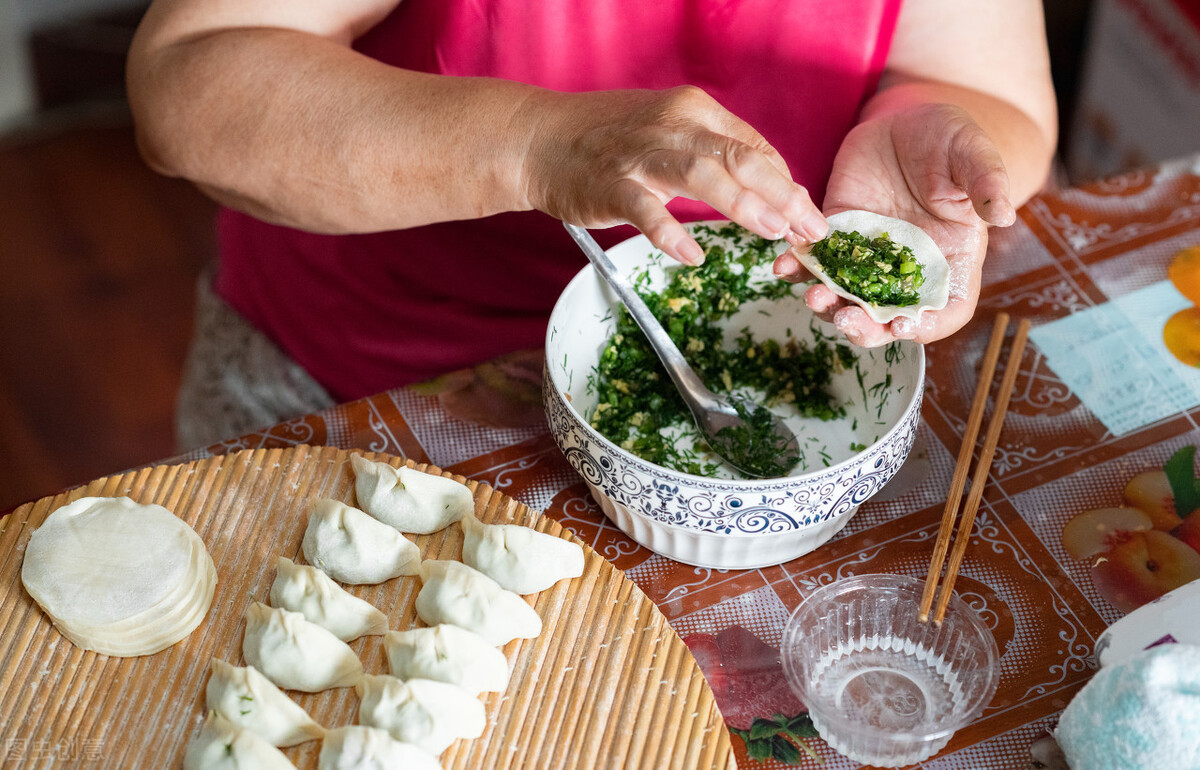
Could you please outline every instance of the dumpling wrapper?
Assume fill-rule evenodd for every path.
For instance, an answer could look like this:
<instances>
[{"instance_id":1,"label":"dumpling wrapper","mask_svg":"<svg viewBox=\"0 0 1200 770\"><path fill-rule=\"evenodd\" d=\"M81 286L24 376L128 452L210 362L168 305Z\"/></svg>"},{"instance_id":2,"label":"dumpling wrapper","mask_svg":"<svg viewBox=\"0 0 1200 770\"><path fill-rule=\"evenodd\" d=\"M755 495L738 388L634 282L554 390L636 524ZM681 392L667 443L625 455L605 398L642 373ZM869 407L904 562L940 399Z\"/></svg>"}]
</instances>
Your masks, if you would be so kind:
<instances>
[{"instance_id":1,"label":"dumpling wrapper","mask_svg":"<svg viewBox=\"0 0 1200 770\"><path fill-rule=\"evenodd\" d=\"M471 739L479 737L486 727L486 713L483 703L472 694L456 686L437 681L416 679L404 681L385 675L366 675L356 687L360 700L358 724L384 729L396 740L412 744L433 755L439 755L457 739Z\"/></svg>"},{"instance_id":2,"label":"dumpling wrapper","mask_svg":"<svg viewBox=\"0 0 1200 770\"><path fill-rule=\"evenodd\" d=\"M475 695L485 692L502 692L508 685L510 673L505 655L481 636L469 630L448 624L441 624L433 627L389 632L384 636L384 646L392 675L402 680L417 679L429 679L455 685Z\"/></svg>"},{"instance_id":3,"label":"dumpling wrapper","mask_svg":"<svg viewBox=\"0 0 1200 770\"><path fill-rule=\"evenodd\" d=\"M184 770L296 770L294 766L282 752L252 731L233 724L218 714L210 712L200 731L188 744L183 763Z\"/></svg>"},{"instance_id":4,"label":"dumpling wrapper","mask_svg":"<svg viewBox=\"0 0 1200 770\"><path fill-rule=\"evenodd\" d=\"M862 210L848 210L827 217L830 231L857 232L871 239L886 232L893 242L911 248L915 259L922 265L924 282L918 290L919 298L917 304L906 306L874 305L846 290L824 271L819 261L811 252L811 246L795 250L801 263L837 295L860 305L875 322L883 324L900 317L916 318L925 310L940 310L947 305L949 294L949 265L941 250L926 232L910 222Z\"/></svg>"},{"instance_id":5,"label":"dumpling wrapper","mask_svg":"<svg viewBox=\"0 0 1200 770\"><path fill-rule=\"evenodd\" d=\"M472 513L475 507L473 494L469 488L453 479L426 473L407 467L396 468L385 462L372 461L358 455L351 455L351 463L356 477L355 488L358 505L370 515L402 532L418 534L430 534L444 528L468 513Z\"/></svg>"},{"instance_id":6,"label":"dumpling wrapper","mask_svg":"<svg viewBox=\"0 0 1200 770\"><path fill-rule=\"evenodd\" d=\"M237 726L247 729L275 746L286 747L321 738L325 731L308 713L253 667L237 667L214 657L210 676L206 688L206 704L209 711L213 711Z\"/></svg>"},{"instance_id":7,"label":"dumpling wrapper","mask_svg":"<svg viewBox=\"0 0 1200 770\"><path fill-rule=\"evenodd\" d=\"M127 497L84 497L53 511L31 535L24 554L21 577L25 589L65 637L79 647L109 655L126 657L152 654L175 644L193 631L209 610L217 580L216 569L200 537L188 524L160 505L138 503Z\"/></svg>"},{"instance_id":8,"label":"dumpling wrapper","mask_svg":"<svg viewBox=\"0 0 1200 770\"><path fill-rule=\"evenodd\" d=\"M303 552L307 561L339 581L349 584L377 584L398 576L416 574L421 557L419 548L394 528L373 518L360 510L333 499L319 499L313 505L302 543Z\"/></svg>"},{"instance_id":9,"label":"dumpling wrapper","mask_svg":"<svg viewBox=\"0 0 1200 770\"><path fill-rule=\"evenodd\" d=\"M579 577L584 570L584 551L578 544L520 525L511 524L495 525L481 523L472 513L463 517L461 524L464 534L462 561L496 581L501 587L518 594L529 594L548 589L560 580Z\"/></svg>"},{"instance_id":10,"label":"dumpling wrapper","mask_svg":"<svg viewBox=\"0 0 1200 770\"><path fill-rule=\"evenodd\" d=\"M350 725L327 731L318 759L318 770L397 770L442 770L442 765L435 757L413 745L396 740L384 729L361 725Z\"/></svg>"},{"instance_id":11,"label":"dumpling wrapper","mask_svg":"<svg viewBox=\"0 0 1200 770\"><path fill-rule=\"evenodd\" d=\"M327 629L340 639L347 642L365 635L382 635L388 631L388 618L370 603L347 592L324 572L314 567L296 564L282 555L277 561L277 574L271 588L270 601L272 606L303 614L307 619Z\"/></svg>"},{"instance_id":12,"label":"dumpling wrapper","mask_svg":"<svg viewBox=\"0 0 1200 770\"><path fill-rule=\"evenodd\" d=\"M517 638L535 638L542 630L542 620L535 610L520 596L499 586L496 582L479 571L457 561L441 560L427 560L421 563L420 573L423 583L415 603L417 613L421 620L431 626L446 623L473 631L494 646L501 646Z\"/></svg>"},{"instance_id":13,"label":"dumpling wrapper","mask_svg":"<svg viewBox=\"0 0 1200 770\"><path fill-rule=\"evenodd\" d=\"M153 607L129 619L104 626L85 626L79 623L69 624L61 619L55 619L55 625L65 637L81 648L112 656L127 657L146 655L165 649L186 636L202 622L212 602L217 582L216 568L210 568L211 559L197 536L192 555L192 565L188 574L198 575L191 581L182 583Z\"/></svg>"},{"instance_id":14,"label":"dumpling wrapper","mask_svg":"<svg viewBox=\"0 0 1200 770\"><path fill-rule=\"evenodd\" d=\"M307 692L318 692L333 688L354 686L364 673L362 663L350 647L327 630L309 621L301 614L271 607L254 601L246 610L246 628L243 643L243 655L246 661L279 687Z\"/></svg>"}]
</instances>

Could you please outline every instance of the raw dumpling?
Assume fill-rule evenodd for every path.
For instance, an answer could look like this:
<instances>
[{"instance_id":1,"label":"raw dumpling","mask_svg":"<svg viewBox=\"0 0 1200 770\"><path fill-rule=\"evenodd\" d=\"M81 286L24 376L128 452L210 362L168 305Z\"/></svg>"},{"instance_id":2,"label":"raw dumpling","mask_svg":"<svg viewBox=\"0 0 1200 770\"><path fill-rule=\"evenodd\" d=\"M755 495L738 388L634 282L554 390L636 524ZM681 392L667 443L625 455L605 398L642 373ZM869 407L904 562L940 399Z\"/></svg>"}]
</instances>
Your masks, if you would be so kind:
<instances>
[{"instance_id":1,"label":"raw dumpling","mask_svg":"<svg viewBox=\"0 0 1200 770\"><path fill-rule=\"evenodd\" d=\"M400 679L428 679L456 685L475 695L485 691L502 692L507 686L510 674L506 658L502 652L476 633L449 624L441 624L434 627L388 632L383 639L391 674Z\"/></svg>"},{"instance_id":2,"label":"raw dumpling","mask_svg":"<svg viewBox=\"0 0 1200 770\"><path fill-rule=\"evenodd\" d=\"M924 230L909 222L862 210L847 210L827 217L830 231L853 232L872 238L886 233L893 242L912 249L914 257L922 267L923 283L917 290L919 297L917 304L905 306L874 305L846 290L825 272L816 256L811 253L812 245L796 250L801 264L836 294L857 304L877 323L886 323L899 317L915 318L925 310L939 310L947 305L949 294L949 265L940 248Z\"/></svg>"},{"instance_id":3,"label":"raw dumpling","mask_svg":"<svg viewBox=\"0 0 1200 770\"><path fill-rule=\"evenodd\" d=\"M580 577L584 568L584 552L578 544L524 526L511 524L491 525L479 522L472 512L460 520L464 535L462 561L496 581L501 587L518 594L529 594L545 590L561 579Z\"/></svg>"},{"instance_id":4,"label":"raw dumpling","mask_svg":"<svg viewBox=\"0 0 1200 770\"><path fill-rule=\"evenodd\" d=\"M418 616L428 625L447 623L475 632L494 646L501 646L516 638L534 638L541 632L542 622L536 611L519 595L501 588L495 581L478 571L460 562L443 560L427 560L420 565L423 584L415 603Z\"/></svg>"},{"instance_id":5,"label":"raw dumpling","mask_svg":"<svg viewBox=\"0 0 1200 770\"><path fill-rule=\"evenodd\" d=\"M310 564L321 569L337 580L349 584L376 584L398 576L416 574L420 560L420 548L393 528L374 519L362 511L332 499L321 499L316 501L311 512L302 545L305 557Z\"/></svg>"},{"instance_id":6,"label":"raw dumpling","mask_svg":"<svg viewBox=\"0 0 1200 770\"><path fill-rule=\"evenodd\" d=\"M411 744L436 756L457 739L472 739L481 735L486 725L486 713L482 702L468 692L456 686L436 681L417 679L403 681L387 675L365 676L356 687L360 700L358 724L384 729L396 740Z\"/></svg>"},{"instance_id":7,"label":"raw dumpling","mask_svg":"<svg viewBox=\"0 0 1200 770\"><path fill-rule=\"evenodd\" d=\"M358 455L351 455L351 461L356 479L356 497L361 508L377 519L403 532L419 534L429 534L440 530L474 510L474 498L469 488L453 479L421 472L408 467L395 468L387 463L368 460Z\"/></svg>"},{"instance_id":8,"label":"raw dumpling","mask_svg":"<svg viewBox=\"0 0 1200 770\"><path fill-rule=\"evenodd\" d=\"M259 602L253 602L247 609L243 654L247 662L280 687L308 692L317 692L337 687L353 686L363 674L363 666L351 648L327 630L309 621L301 614L269 607Z\"/></svg>"},{"instance_id":9,"label":"raw dumpling","mask_svg":"<svg viewBox=\"0 0 1200 770\"><path fill-rule=\"evenodd\" d=\"M327 629L343 641L350 641L364 635L382 635L388 630L388 621L384 614L369 603L348 593L322 571L313 567L296 564L286 557L279 557L277 561L277 574L271 588L270 599L272 606L303 614L308 620Z\"/></svg>"},{"instance_id":10,"label":"raw dumpling","mask_svg":"<svg viewBox=\"0 0 1200 770\"><path fill-rule=\"evenodd\" d=\"M238 667L214 658L206 690L206 707L237 726L248 729L275 746L285 747L321 738L324 729L310 717L308 713L253 667Z\"/></svg>"},{"instance_id":11,"label":"raw dumpling","mask_svg":"<svg viewBox=\"0 0 1200 770\"><path fill-rule=\"evenodd\" d=\"M351 725L328 731L324 739L318 760L318 770L439 770L443 769L437 758L411 744L395 740L386 730L360 725Z\"/></svg>"},{"instance_id":12,"label":"raw dumpling","mask_svg":"<svg viewBox=\"0 0 1200 770\"><path fill-rule=\"evenodd\" d=\"M272 770L281 769L294 770L294 765L275 747L252 731L233 724L218 714L210 712L200 732L188 743L183 764L184 770Z\"/></svg>"}]
</instances>

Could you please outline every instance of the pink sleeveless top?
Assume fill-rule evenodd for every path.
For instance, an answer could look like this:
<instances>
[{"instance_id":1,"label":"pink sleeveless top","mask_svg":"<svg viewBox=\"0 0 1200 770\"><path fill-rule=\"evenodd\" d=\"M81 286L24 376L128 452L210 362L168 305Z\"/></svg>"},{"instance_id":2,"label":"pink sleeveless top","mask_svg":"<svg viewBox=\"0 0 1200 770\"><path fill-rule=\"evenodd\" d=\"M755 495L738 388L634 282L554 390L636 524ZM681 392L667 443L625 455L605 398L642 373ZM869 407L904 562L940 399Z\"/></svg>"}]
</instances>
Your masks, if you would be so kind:
<instances>
[{"instance_id":1,"label":"pink sleeveless top","mask_svg":"<svg viewBox=\"0 0 1200 770\"><path fill-rule=\"evenodd\" d=\"M876 84L887 55L900 0L514 0L404 0L391 15L355 43L357 50L394 66L448 75L500 77L564 91L697 85L760 132L785 157L794 176L819 204L837 147ZM510 351L543 346L547 317L561 289L586 262L557 220L535 211L372 234L329 237L266 224L226 209L219 218L220 257L215 289L227 302L284 349L339 400L356 398L472 365ZM669 206L683 221L718 217L707 206L678 199ZM594 232L605 247L635 234L631 227Z\"/></svg>"}]
</instances>

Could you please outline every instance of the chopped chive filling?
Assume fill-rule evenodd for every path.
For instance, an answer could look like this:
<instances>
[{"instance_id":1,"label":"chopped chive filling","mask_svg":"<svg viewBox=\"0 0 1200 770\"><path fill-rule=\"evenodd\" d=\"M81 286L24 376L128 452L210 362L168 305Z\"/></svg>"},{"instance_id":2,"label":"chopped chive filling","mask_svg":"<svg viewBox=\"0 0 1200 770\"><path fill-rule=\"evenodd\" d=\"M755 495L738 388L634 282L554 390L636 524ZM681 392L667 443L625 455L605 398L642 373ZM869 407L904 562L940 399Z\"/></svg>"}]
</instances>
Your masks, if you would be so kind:
<instances>
[{"instance_id":1,"label":"chopped chive filling","mask_svg":"<svg viewBox=\"0 0 1200 770\"><path fill-rule=\"evenodd\" d=\"M916 304L920 297L917 290L924 282L923 267L917 260L911 248L897 244L885 233L870 239L856 231L834 231L812 246L812 252L826 273L845 290L873 305L886 306L908 306Z\"/></svg>"},{"instance_id":2,"label":"chopped chive filling","mask_svg":"<svg viewBox=\"0 0 1200 770\"><path fill-rule=\"evenodd\" d=\"M813 326L811 344L791 337L785 341L753 339L749 330L742 330L731 349L724 349L722 321L734 315L744 303L762 299L774 300L791 295L791 284L778 280L751 281L751 267L774 259L774 243L731 224L716 230L704 226L693 233L707 255L702 266L668 268L666 285L659 293L648 290L649 272L644 270L633 277L635 287L707 386L716 393L751 393L768 407L782 405L804 416L828 420L845 415L828 389L835 367L853 366L857 358L847 346L836 344ZM599 396L590 424L615 444L647 461L693 475L715 476L719 468L675 388L640 329L622 306L617 309L616 328L601 354L598 366L590 382ZM695 450L686 449L681 436L691 437ZM783 476L791 467L774 469Z\"/></svg>"},{"instance_id":3,"label":"chopped chive filling","mask_svg":"<svg viewBox=\"0 0 1200 770\"><path fill-rule=\"evenodd\" d=\"M727 426L718 431L710 443L722 456L738 458L738 470L752 470L759 478L772 478L786 475L796 464L800 458L800 452L794 445L785 443L775 434L773 413L760 405L750 408L745 402L735 401L732 406L743 421L740 426Z\"/></svg>"}]
</instances>

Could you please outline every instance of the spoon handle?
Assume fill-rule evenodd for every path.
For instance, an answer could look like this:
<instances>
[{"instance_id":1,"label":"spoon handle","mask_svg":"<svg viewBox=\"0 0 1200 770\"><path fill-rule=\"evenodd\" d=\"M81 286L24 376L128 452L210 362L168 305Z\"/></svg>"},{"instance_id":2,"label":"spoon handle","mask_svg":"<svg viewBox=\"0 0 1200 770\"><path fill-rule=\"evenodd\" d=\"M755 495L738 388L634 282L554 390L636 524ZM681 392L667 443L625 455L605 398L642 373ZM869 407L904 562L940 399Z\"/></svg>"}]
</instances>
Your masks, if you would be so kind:
<instances>
[{"instance_id":1,"label":"spoon handle","mask_svg":"<svg viewBox=\"0 0 1200 770\"><path fill-rule=\"evenodd\" d=\"M629 281L624 277L586 229L564 222L565 227L595 268L617 295L646 336L678 388L686 398L700 400L712 398L711 393L695 373L681 352Z\"/></svg>"}]
</instances>

